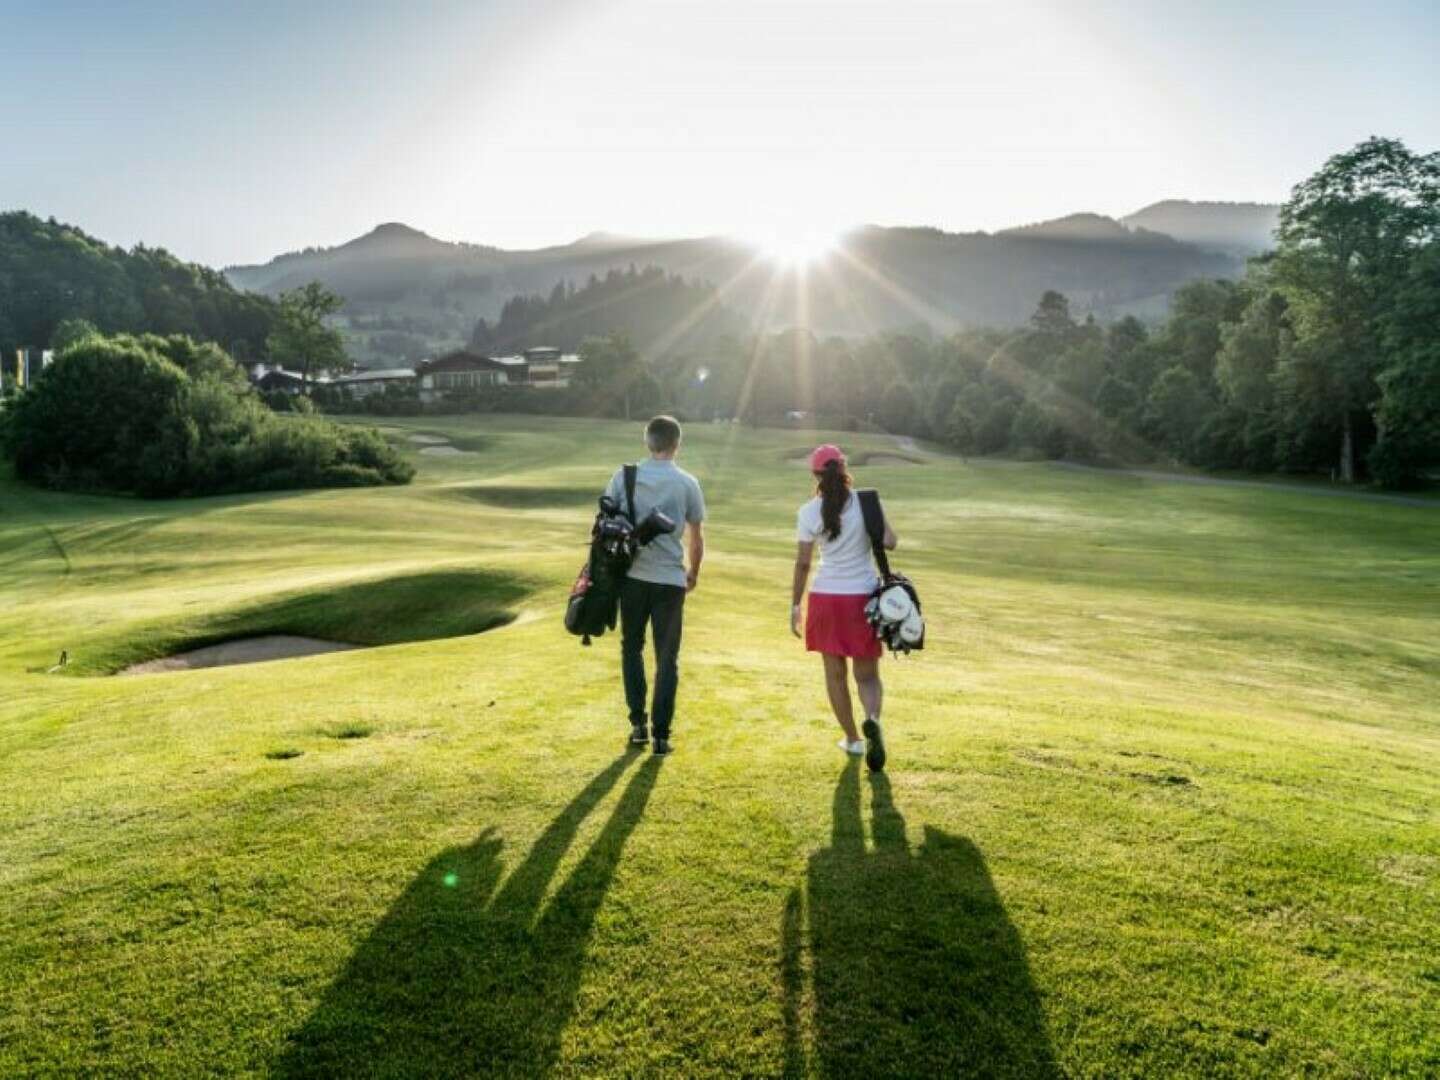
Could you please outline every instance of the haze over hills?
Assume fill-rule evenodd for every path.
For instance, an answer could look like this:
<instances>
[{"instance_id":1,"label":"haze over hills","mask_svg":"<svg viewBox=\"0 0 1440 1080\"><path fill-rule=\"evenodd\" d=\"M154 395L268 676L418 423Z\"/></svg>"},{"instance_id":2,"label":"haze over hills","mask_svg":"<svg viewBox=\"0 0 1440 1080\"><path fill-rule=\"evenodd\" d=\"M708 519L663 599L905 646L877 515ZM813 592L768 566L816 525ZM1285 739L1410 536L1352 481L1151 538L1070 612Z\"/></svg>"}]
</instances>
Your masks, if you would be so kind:
<instances>
[{"instance_id":1,"label":"haze over hills","mask_svg":"<svg viewBox=\"0 0 1440 1080\"><path fill-rule=\"evenodd\" d=\"M741 324L770 328L806 323L818 334L859 334L926 323L941 333L965 325L1017 325L1027 318L1040 294L1051 288L1067 293L1076 311L1107 319L1128 313L1158 317L1175 288L1194 277L1238 276L1245 256L1263 247L1263 214L1275 209L1248 204L1158 203L1122 220L1086 213L996 232L948 233L932 228L862 227L842 237L835 248L801 270L769 258L755 247L727 237L644 239L595 232L567 245L524 251L438 240L403 224L389 223L343 245L284 254L263 265L230 267L224 272L236 286L273 295L317 278L347 299L345 331L358 358L417 357L470 339L478 319L496 323L507 300L517 296L547 295L564 282L581 287L592 275L650 266L717 289L715 302L733 311ZM1183 239L1153 226L1173 222ZM735 320L710 320L713 325L735 325Z\"/></svg>"},{"instance_id":2,"label":"haze over hills","mask_svg":"<svg viewBox=\"0 0 1440 1080\"><path fill-rule=\"evenodd\" d=\"M1273 235L1278 222L1280 207L1276 204L1237 202L1197 202L1185 200L1166 200L1150 205L1119 220L1127 226L1161 232L1183 241L1208 249L1246 257L1259 253L1273 246Z\"/></svg>"}]
</instances>

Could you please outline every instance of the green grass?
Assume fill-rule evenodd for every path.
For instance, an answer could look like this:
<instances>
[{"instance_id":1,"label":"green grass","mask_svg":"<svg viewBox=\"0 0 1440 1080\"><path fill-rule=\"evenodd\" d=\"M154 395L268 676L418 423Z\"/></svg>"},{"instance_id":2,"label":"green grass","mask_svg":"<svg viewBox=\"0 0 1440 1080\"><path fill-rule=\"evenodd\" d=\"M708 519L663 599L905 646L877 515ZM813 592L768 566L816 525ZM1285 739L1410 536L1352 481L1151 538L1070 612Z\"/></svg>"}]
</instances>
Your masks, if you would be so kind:
<instances>
[{"instance_id":1,"label":"green grass","mask_svg":"<svg viewBox=\"0 0 1440 1080\"><path fill-rule=\"evenodd\" d=\"M1434 509L1079 473L1032 465L876 458L858 477L881 488L902 541L895 563L919 584L932 625L925 654L885 665L891 768L877 779L841 760L816 661L787 635L793 520L808 479L791 452L820 436L693 426L682 457L708 490L711 556L688 609L675 757L627 755L614 637L585 650L559 627L565 593L583 558L592 496L639 441L626 425L484 417L385 422L395 433L442 432L476 456L420 457L414 486L157 503L51 494L0 484L0 1075L388 1074L741 1075L1436 1075L1440 1057L1440 521ZM383 647L259 665L129 677L98 674L178 648L259 632L302 633ZM829 435L860 453L892 450L882 438ZM71 667L45 675L65 648Z\"/></svg>"}]
</instances>

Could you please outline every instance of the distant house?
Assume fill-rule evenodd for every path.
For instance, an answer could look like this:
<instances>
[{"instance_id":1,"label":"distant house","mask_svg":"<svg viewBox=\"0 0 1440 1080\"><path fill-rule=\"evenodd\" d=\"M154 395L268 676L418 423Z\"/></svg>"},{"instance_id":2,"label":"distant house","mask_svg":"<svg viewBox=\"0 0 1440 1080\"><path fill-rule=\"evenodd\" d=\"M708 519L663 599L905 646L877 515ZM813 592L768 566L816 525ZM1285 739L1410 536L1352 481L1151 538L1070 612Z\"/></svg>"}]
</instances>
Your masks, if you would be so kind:
<instances>
[{"instance_id":1,"label":"distant house","mask_svg":"<svg viewBox=\"0 0 1440 1080\"><path fill-rule=\"evenodd\" d=\"M390 386L407 389L417 384L417 372L409 368L394 368L359 372L339 377L333 381L331 385L346 390L353 396L359 398L382 392Z\"/></svg>"},{"instance_id":2,"label":"distant house","mask_svg":"<svg viewBox=\"0 0 1440 1080\"><path fill-rule=\"evenodd\" d=\"M494 358L495 362L504 366L510 374L509 383L545 388L564 388L570 385L574 372L583 361L581 357L573 354L563 354L560 349L546 346L528 348L521 354Z\"/></svg>"},{"instance_id":3,"label":"distant house","mask_svg":"<svg viewBox=\"0 0 1440 1080\"><path fill-rule=\"evenodd\" d=\"M420 398L427 402L436 401L448 394L475 392L485 388L507 385L512 382L511 376L512 368L496 359L464 350L459 350L433 360L422 361L413 374L418 379ZM522 370L519 381L524 381Z\"/></svg>"},{"instance_id":4,"label":"distant house","mask_svg":"<svg viewBox=\"0 0 1440 1080\"><path fill-rule=\"evenodd\" d=\"M564 354L557 348L544 346L525 349L524 354L527 365L527 381L530 385L563 388L569 385L574 372L582 361L578 355Z\"/></svg>"},{"instance_id":5,"label":"distant house","mask_svg":"<svg viewBox=\"0 0 1440 1080\"><path fill-rule=\"evenodd\" d=\"M256 365L262 369L258 374L252 375L252 381L257 390L263 393L280 391L291 394L300 394L304 386L304 379L299 373L291 372L277 366L265 370L264 365Z\"/></svg>"},{"instance_id":6,"label":"distant house","mask_svg":"<svg viewBox=\"0 0 1440 1080\"><path fill-rule=\"evenodd\" d=\"M291 371L279 365L256 362L248 365L247 369L250 382L259 392L266 393L278 390L293 394L302 392L305 382L301 373ZM328 385L332 382L329 376L312 374L308 380L311 387Z\"/></svg>"},{"instance_id":7,"label":"distant house","mask_svg":"<svg viewBox=\"0 0 1440 1080\"><path fill-rule=\"evenodd\" d=\"M573 374L582 358L548 347L526 349L523 354L492 357L464 350L456 351L434 360L422 361L415 370L421 399L428 402L438 400L446 394L476 392L487 388L505 386L531 386L545 388L562 388L570 385Z\"/></svg>"}]
</instances>

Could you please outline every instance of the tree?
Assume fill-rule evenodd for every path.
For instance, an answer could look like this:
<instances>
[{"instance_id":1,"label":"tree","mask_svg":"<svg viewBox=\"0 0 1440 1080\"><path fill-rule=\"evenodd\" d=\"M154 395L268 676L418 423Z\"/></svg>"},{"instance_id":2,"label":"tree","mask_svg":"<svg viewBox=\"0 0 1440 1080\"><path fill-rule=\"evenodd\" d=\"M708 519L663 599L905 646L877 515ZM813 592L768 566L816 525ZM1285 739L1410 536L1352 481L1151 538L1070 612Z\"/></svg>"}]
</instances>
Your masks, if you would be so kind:
<instances>
[{"instance_id":1,"label":"tree","mask_svg":"<svg viewBox=\"0 0 1440 1080\"><path fill-rule=\"evenodd\" d=\"M1040 333L1063 339L1077 328L1071 316L1068 299L1062 294L1053 290L1047 290L1042 296L1030 320L1032 328Z\"/></svg>"},{"instance_id":2,"label":"tree","mask_svg":"<svg viewBox=\"0 0 1440 1080\"><path fill-rule=\"evenodd\" d=\"M956 400L953 405L942 433L944 440L964 457L976 451L978 443L978 421L964 400Z\"/></svg>"},{"instance_id":3,"label":"tree","mask_svg":"<svg viewBox=\"0 0 1440 1080\"><path fill-rule=\"evenodd\" d=\"M1172 298L1170 317L1155 344L1167 355L1168 362L1184 364L1204 386L1213 380L1217 356L1221 345L1221 326L1239 317L1247 298L1236 283L1226 281L1194 281L1182 286Z\"/></svg>"},{"instance_id":4,"label":"tree","mask_svg":"<svg viewBox=\"0 0 1440 1080\"><path fill-rule=\"evenodd\" d=\"M348 486L408 482L414 471L376 432L313 419L283 422L267 410L228 357L215 346L180 337L91 335L66 348L36 384L5 409L0 441L22 480L59 489L112 491L150 497L325 486Z\"/></svg>"},{"instance_id":5,"label":"tree","mask_svg":"<svg viewBox=\"0 0 1440 1080\"><path fill-rule=\"evenodd\" d=\"M1254 294L1239 321L1221 326L1221 346L1216 365L1216 380L1227 402L1246 413L1269 413L1274 406L1274 377L1279 361L1285 336L1289 331L1286 313L1287 303L1283 294L1262 288Z\"/></svg>"},{"instance_id":6,"label":"tree","mask_svg":"<svg viewBox=\"0 0 1440 1080\"><path fill-rule=\"evenodd\" d=\"M93 323L83 318L73 317L61 321L57 326L50 339L50 347L58 352L79 341L98 333L98 330Z\"/></svg>"},{"instance_id":7,"label":"tree","mask_svg":"<svg viewBox=\"0 0 1440 1080\"><path fill-rule=\"evenodd\" d=\"M913 392L907 384L897 381L886 390L881 400L880 409L880 423L887 431L898 434L920 434L917 430L920 412L919 405Z\"/></svg>"},{"instance_id":8,"label":"tree","mask_svg":"<svg viewBox=\"0 0 1440 1080\"><path fill-rule=\"evenodd\" d=\"M1390 296L1403 279L1417 247L1435 241L1440 231L1440 154L1415 155L1396 139L1371 138L1329 159L1319 171L1296 187L1281 211L1273 269L1275 283L1289 301L1298 347L1292 353L1294 363L1281 363L1277 378L1286 385L1292 423L1325 427L1338 432L1340 476L1347 482L1355 480L1359 422L1374 410L1381 392L1377 377L1383 365L1379 325ZM1323 396L1311 392L1320 384L1327 388Z\"/></svg>"},{"instance_id":9,"label":"tree","mask_svg":"<svg viewBox=\"0 0 1440 1080\"><path fill-rule=\"evenodd\" d=\"M1211 407L1196 376L1187 366L1175 365L1160 374L1151 388L1145 404L1144 423L1147 431L1171 451L1181 457L1187 457Z\"/></svg>"},{"instance_id":10,"label":"tree","mask_svg":"<svg viewBox=\"0 0 1440 1080\"><path fill-rule=\"evenodd\" d=\"M1388 356L1387 365L1377 379L1381 394L1376 413L1379 436L1369 458L1370 469L1379 483L1396 488L1414 482L1423 467L1440 461L1440 331L1440 245L1432 244L1417 258L1380 327Z\"/></svg>"},{"instance_id":11,"label":"tree","mask_svg":"<svg viewBox=\"0 0 1440 1080\"><path fill-rule=\"evenodd\" d=\"M638 389L642 394L649 388L638 386L643 377L649 378L637 351L625 334L593 336L582 341L579 354L583 361L578 379L584 384L602 391L598 412L604 415L612 414L616 403L623 404L623 418L630 419L632 399Z\"/></svg>"},{"instance_id":12,"label":"tree","mask_svg":"<svg viewBox=\"0 0 1440 1080\"><path fill-rule=\"evenodd\" d=\"M302 392L308 395L311 374L348 370L350 366L340 334L325 323L325 319L339 310L344 301L316 280L298 289L282 293L279 300L279 317L275 328L268 340L268 347L272 357L299 370L302 377Z\"/></svg>"}]
</instances>

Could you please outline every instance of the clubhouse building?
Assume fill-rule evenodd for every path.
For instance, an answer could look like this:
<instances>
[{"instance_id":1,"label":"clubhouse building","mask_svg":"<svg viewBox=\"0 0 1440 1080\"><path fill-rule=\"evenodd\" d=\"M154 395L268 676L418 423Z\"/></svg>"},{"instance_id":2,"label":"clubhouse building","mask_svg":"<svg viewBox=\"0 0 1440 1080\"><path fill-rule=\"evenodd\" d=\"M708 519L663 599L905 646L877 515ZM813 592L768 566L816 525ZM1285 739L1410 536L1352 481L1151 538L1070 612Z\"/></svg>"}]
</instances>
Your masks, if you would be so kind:
<instances>
[{"instance_id":1,"label":"clubhouse building","mask_svg":"<svg viewBox=\"0 0 1440 1080\"><path fill-rule=\"evenodd\" d=\"M445 395L471 393L498 386L528 386L540 388L564 388L570 385L575 372L582 361L578 355L562 353L558 348L542 347L529 348L520 354L496 357L486 356L466 350L459 350L438 358L421 362L415 370L421 400L440 401Z\"/></svg>"}]
</instances>

